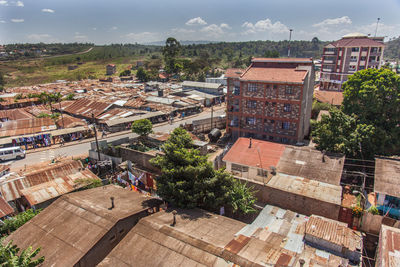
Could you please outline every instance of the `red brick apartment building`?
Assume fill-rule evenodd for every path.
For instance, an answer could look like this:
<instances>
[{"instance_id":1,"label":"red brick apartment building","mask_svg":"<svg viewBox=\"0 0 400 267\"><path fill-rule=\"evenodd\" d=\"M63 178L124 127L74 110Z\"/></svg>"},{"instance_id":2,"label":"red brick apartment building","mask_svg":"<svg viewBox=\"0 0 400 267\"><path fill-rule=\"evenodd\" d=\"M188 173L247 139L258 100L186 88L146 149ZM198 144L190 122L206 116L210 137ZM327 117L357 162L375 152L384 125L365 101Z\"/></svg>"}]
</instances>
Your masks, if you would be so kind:
<instances>
[{"instance_id":1,"label":"red brick apartment building","mask_svg":"<svg viewBox=\"0 0 400 267\"><path fill-rule=\"evenodd\" d=\"M353 74L357 71L369 68L380 68L384 49L383 37L371 37L358 33L353 33L343 36L340 40L330 43L324 47L321 65L320 84L320 90L342 91L342 85L348 78L348 76Z\"/></svg>"},{"instance_id":2,"label":"red brick apartment building","mask_svg":"<svg viewBox=\"0 0 400 267\"><path fill-rule=\"evenodd\" d=\"M235 140L239 137L247 137L278 142L294 144L302 141L309 131L315 75L314 74L314 68L312 59L308 58L253 58L251 64L246 70L238 69L228 69L226 74L228 86L227 97L227 132L232 134L232 138Z\"/></svg>"}]
</instances>

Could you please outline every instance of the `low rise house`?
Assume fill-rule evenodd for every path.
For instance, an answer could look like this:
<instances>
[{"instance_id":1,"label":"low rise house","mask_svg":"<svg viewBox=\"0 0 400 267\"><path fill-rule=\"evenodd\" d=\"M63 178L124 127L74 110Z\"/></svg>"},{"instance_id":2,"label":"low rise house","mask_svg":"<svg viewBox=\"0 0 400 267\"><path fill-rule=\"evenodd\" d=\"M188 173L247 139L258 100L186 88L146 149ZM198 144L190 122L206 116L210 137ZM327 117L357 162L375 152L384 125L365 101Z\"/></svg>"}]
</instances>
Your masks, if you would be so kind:
<instances>
[{"instance_id":1,"label":"low rise house","mask_svg":"<svg viewBox=\"0 0 400 267\"><path fill-rule=\"evenodd\" d=\"M304 214L309 215L314 214L337 220L338 219L341 203L342 189L340 185L341 176L344 162L344 156L339 155L325 154L309 147L298 147L258 140L254 140L246 138L239 138L232 147L226 154L222 160L226 163L226 169L230 172L238 179L243 180L256 187L257 191L256 195L259 201L295 211Z\"/></svg>"},{"instance_id":2,"label":"low rise house","mask_svg":"<svg viewBox=\"0 0 400 267\"><path fill-rule=\"evenodd\" d=\"M128 190L116 185L105 186L64 195L32 219L10 235L5 242L12 240L14 244L23 249L31 246L35 248L40 247L41 249L39 256L44 256L45 260L42 266L94 266L101 262L106 256L123 238L141 218L145 217L149 214L157 211L161 201Z\"/></svg>"},{"instance_id":3,"label":"low rise house","mask_svg":"<svg viewBox=\"0 0 400 267\"><path fill-rule=\"evenodd\" d=\"M376 264L375 266L379 267L394 266L400 266L400 229L383 225L382 225L379 237L379 242L377 251Z\"/></svg>"},{"instance_id":4,"label":"low rise house","mask_svg":"<svg viewBox=\"0 0 400 267\"><path fill-rule=\"evenodd\" d=\"M182 84L182 89L183 91L187 91L194 90L202 92L209 94L216 95L223 95L223 87L221 84L215 83L198 82L190 81L184 81Z\"/></svg>"},{"instance_id":5,"label":"low rise house","mask_svg":"<svg viewBox=\"0 0 400 267\"><path fill-rule=\"evenodd\" d=\"M108 64L106 67L106 75L111 75L115 73L116 73L116 65L114 64Z\"/></svg>"},{"instance_id":6,"label":"low rise house","mask_svg":"<svg viewBox=\"0 0 400 267\"><path fill-rule=\"evenodd\" d=\"M309 218L301 214L267 205L253 223L247 225L241 222L226 217L213 214L198 209L190 210L178 210L176 217L170 212L160 212L142 219L98 266L158 266L162 265L171 266L297 266L347 266L350 259L347 255L319 247L316 242L306 242L304 238ZM340 246L353 252L353 244L362 245L361 233L354 232L350 235L344 235L348 231L342 232L338 229L336 238L345 242ZM323 221L311 228L317 232L324 232L330 222ZM320 237L326 244L333 245L336 240L331 240L327 237ZM360 260L359 258L352 262L357 265ZM147 255L158 255L151 257Z\"/></svg>"},{"instance_id":7,"label":"low rise house","mask_svg":"<svg viewBox=\"0 0 400 267\"><path fill-rule=\"evenodd\" d=\"M390 158L375 158L375 173L374 190L377 196L377 200L378 210L380 210L382 214L387 215L391 217L396 219L400 219L400 159Z\"/></svg>"}]
</instances>

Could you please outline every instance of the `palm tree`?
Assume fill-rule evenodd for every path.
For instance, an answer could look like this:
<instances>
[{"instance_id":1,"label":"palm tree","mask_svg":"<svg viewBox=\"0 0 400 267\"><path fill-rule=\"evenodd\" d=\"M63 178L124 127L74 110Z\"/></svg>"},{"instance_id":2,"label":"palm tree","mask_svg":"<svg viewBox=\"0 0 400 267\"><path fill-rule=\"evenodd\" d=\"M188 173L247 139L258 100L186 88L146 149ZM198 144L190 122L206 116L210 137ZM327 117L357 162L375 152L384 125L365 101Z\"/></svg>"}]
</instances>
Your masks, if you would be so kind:
<instances>
[{"instance_id":1,"label":"palm tree","mask_svg":"<svg viewBox=\"0 0 400 267\"><path fill-rule=\"evenodd\" d=\"M44 261L44 256L34 259L38 254L40 252L40 248L33 250L32 247L27 247L29 248L23 250L18 256L20 250L17 246L12 244L11 240L7 245L3 246L0 242L0 258L1 266L14 267L32 267L41 265Z\"/></svg>"}]
</instances>

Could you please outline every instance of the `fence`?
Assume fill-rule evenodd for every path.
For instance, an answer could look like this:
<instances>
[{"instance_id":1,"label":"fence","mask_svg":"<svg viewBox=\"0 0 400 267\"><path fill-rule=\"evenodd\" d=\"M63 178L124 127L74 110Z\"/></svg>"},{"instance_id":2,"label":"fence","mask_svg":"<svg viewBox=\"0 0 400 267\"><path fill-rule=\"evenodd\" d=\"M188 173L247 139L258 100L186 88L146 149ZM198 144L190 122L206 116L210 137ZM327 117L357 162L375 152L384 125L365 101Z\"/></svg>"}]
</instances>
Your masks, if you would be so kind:
<instances>
[{"instance_id":1,"label":"fence","mask_svg":"<svg viewBox=\"0 0 400 267\"><path fill-rule=\"evenodd\" d=\"M222 116L218 116L213 118L211 127L211 118L204 119L198 120L193 120L192 125L193 123L193 133L198 134L196 133L201 133L208 132L215 128L222 129L224 129L226 126L226 116L224 115Z\"/></svg>"}]
</instances>

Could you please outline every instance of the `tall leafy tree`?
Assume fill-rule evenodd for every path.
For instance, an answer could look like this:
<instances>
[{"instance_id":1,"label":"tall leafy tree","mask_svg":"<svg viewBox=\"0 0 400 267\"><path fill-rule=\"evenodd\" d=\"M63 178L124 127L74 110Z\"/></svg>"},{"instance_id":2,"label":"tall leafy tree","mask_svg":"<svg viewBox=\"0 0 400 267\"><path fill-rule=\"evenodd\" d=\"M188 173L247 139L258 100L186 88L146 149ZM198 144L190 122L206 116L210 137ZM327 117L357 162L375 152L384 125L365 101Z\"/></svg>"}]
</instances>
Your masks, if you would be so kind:
<instances>
[{"instance_id":1,"label":"tall leafy tree","mask_svg":"<svg viewBox=\"0 0 400 267\"><path fill-rule=\"evenodd\" d=\"M383 68L381 69L369 69L360 71L349 77L348 81L343 86L343 91L344 98L342 106L343 113L350 115L353 114L357 115L360 123L373 126L376 130L375 144L377 149L376 153L387 154L396 154L400 152L400 128L399 124L400 120L400 77L389 69Z\"/></svg>"},{"instance_id":2,"label":"tall leafy tree","mask_svg":"<svg viewBox=\"0 0 400 267\"><path fill-rule=\"evenodd\" d=\"M133 132L137 134L141 137L145 137L149 134L153 132L152 128L152 124L150 120L146 119L140 119L142 120L137 120L133 122L131 127Z\"/></svg>"},{"instance_id":3,"label":"tall leafy tree","mask_svg":"<svg viewBox=\"0 0 400 267\"><path fill-rule=\"evenodd\" d=\"M147 82L149 80L149 76L147 72L143 67L139 67L137 71L136 76L141 82Z\"/></svg>"},{"instance_id":4,"label":"tall leafy tree","mask_svg":"<svg viewBox=\"0 0 400 267\"><path fill-rule=\"evenodd\" d=\"M167 142L163 145L162 149L164 155L155 157L151 162L160 168L162 173L157 179L157 193L164 199L178 207L187 208L199 207L211 210L216 210L224 205L230 205L235 192L235 199L243 199L243 196L235 185L233 177L229 174L222 170L215 171L205 156L200 155L199 151L194 149L191 137L185 129L177 128L173 132ZM254 202L254 197L250 189L246 189L248 200L241 202L242 204L247 203L247 205L238 205L234 207L234 211L251 212L251 207Z\"/></svg>"}]
</instances>

